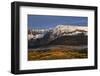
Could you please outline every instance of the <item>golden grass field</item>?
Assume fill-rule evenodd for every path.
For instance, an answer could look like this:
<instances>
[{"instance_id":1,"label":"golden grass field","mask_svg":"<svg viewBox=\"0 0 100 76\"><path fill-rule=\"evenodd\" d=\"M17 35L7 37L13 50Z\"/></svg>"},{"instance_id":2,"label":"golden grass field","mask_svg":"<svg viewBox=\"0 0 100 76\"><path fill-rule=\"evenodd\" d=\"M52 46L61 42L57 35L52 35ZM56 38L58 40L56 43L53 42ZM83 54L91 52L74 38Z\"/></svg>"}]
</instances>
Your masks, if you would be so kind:
<instances>
[{"instance_id":1,"label":"golden grass field","mask_svg":"<svg viewBox=\"0 0 100 76\"><path fill-rule=\"evenodd\" d=\"M67 50L63 49L55 48L56 49L52 49L48 51L40 51L42 50L38 51L37 51L33 49L34 50L30 49L28 52L28 59L29 61L36 60L49 60L62 59L81 59L89 57L87 55L87 49L83 50L77 50L65 49Z\"/></svg>"}]
</instances>

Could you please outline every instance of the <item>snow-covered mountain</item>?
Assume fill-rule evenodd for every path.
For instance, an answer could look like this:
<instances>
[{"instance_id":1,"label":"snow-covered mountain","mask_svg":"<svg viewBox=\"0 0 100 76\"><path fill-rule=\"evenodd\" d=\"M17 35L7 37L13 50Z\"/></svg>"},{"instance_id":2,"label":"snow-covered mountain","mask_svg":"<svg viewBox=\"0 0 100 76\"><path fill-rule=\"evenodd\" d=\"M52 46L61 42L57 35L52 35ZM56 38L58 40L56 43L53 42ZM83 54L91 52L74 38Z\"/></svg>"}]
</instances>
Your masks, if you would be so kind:
<instances>
[{"instance_id":1,"label":"snow-covered mountain","mask_svg":"<svg viewBox=\"0 0 100 76\"><path fill-rule=\"evenodd\" d=\"M87 32L88 30L88 28L84 26L78 26L66 25L57 25L59 26L55 26L57 27L53 29L53 33L59 33L57 34L62 33L69 33L74 32L72 33L77 32L75 33L83 32Z\"/></svg>"},{"instance_id":2,"label":"snow-covered mountain","mask_svg":"<svg viewBox=\"0 0 100 76\"><path fill-rule=\"evenodd\" d=\"M88 28L84 26L79 26L73 25L75 26L69 25L59 25L55 27L52 31L52 33L51 38L55 38L63 36L64 36L68 35L66 36L71 35L69 36L74 35L75 35L83 33L85 35L87 35Z\"/></svg>"},{"instance_id":3,"label":"snow-covered mountain","mask_svg":"<svg viewBox=\"0 0 100 76\"><path fill-rule=\"evenodd\" d=\"M45 29L47 30L43 29L39 30L40 29L36 30L32 30L31 34L28 34L28 39L30 40L31 39L35 39L42 38L49 33L50 36L49 36L51 40L53 40L59 37L64 36L69 36L74 35L81 34L81 33L85 35L89 35L88 34L87 30L88 32L88 27L84 26L70 25L57 25L56 27L52 29L47 29L49 30ZM38 33L37 34L37 32L38 32ZM35 33L35 34L34 35L34 33Z\"/></svg>"},{"instance_id":4,"label":"snow-covered mountain","mask_svg":"<svg viewBox=\"0 0 100 76\"><path fill-rule=\"evenodd\" d=\"M33 29L28 31L30 31L30 33L28 33L28 40L33 39L43 38L44 36L49 30L45 29Z\"/></svg>"}]
</instances>

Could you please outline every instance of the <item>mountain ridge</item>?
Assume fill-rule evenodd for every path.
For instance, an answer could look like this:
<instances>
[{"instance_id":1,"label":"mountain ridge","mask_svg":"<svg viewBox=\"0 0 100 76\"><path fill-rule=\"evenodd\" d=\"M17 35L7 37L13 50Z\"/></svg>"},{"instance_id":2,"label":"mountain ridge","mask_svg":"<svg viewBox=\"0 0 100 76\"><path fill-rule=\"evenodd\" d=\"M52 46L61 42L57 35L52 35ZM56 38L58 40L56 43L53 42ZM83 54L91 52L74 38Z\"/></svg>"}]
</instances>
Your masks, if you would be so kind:
<instances>
[{"instance_id":1,"label":"mountain ridge","mask_svg":"<svg viewBox=\"0 0 100 76\"><path fill-rule=\"evenodd\" d=\"M42 38L44 36L45 36L46 33L50 32L51 34L51 38L56 38L61 36L70 35L75 35L81 33L85 33L83 34L87 35L88 28L84 26L74 26L70 25L72 26L68 25L57 25L56 27L52 29L48 29L47 31L47 29L45 30L41 29L40 31L40 29L36 30L32 30L32 32L38 32L39 34L34 35L31 33L32 34L28 34L28 39L32 39L33 37L33 39Z\"/></svg>"},{"instance_id":2,"label":"mountain ridge","mask_svg":"<svg viewBox=\"0 0 100 76\"><path fill-rule=\"evenodd\" d=\"M43 30L43 28L41 32L41 30L34 30L36 31L33 30L29 32L28 33L28 48L32 48L37 47L48 45L87 45L87 41L88 33L87 34L88 28L87 27L81 26L69 26L63 25L59 25L54 28L49 30ZM30 39L29 37L30 35Z\"/></svg>"}]
</instances>

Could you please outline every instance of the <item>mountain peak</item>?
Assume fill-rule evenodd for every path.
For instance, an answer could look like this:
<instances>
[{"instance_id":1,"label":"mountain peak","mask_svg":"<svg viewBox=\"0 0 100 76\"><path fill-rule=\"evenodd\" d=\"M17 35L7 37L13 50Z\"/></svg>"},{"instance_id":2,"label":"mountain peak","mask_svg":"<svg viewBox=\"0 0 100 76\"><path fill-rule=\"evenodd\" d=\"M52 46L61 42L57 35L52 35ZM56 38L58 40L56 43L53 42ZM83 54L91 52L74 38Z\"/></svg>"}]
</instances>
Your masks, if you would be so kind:
<instances>
[{"instance_id":1,"label":"mountain peak","mask_svg":"<svg viewBox=\"0 0 100 76\"><path fill-rule=\"evenodd\" d=\"M54 28L62 28L66 25L58 25Z\"/></svg>"}]
</instances>

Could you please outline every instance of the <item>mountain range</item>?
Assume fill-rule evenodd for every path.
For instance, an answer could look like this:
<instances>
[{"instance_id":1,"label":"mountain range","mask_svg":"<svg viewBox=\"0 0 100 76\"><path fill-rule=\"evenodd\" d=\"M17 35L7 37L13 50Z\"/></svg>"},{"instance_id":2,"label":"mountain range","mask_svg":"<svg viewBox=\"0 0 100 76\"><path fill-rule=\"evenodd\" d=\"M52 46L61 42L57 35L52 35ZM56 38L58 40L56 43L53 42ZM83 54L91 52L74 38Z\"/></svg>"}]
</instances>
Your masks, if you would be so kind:
<instances>
[{"instance_id":1,"label":"mountain range","mask_svg":"<svg viewBox=\"0 0 100 76\"><path fill-rule=\"evenodd\" d=\"M30 32L28 34L28 47L31 48L43 46L48 45L87 45L88 30L89 29L85 26L70 25L57 25L55 28L46 30L44 29L40 30L42 29L34 30L29 30Z\"/></svg>"}]
</instances>

